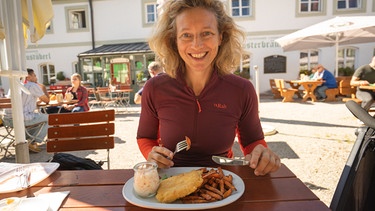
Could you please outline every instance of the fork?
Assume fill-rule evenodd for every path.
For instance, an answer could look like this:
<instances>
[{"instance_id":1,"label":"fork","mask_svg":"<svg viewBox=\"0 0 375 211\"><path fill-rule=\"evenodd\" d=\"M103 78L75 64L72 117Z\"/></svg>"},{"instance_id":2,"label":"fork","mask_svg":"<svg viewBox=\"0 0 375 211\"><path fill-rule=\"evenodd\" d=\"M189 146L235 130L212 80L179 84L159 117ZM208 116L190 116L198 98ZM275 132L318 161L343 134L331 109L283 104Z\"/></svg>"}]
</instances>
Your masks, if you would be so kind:
<instances>
[{"instance_id":1,"label":"fork","mask_svg":"<svg viewBox=\"0 0 375 211\"><path fill-rule=\"evenodd\" d=\"M186 151L190 149L190 143L191 143L190 139L186 136L185 135L185 140L183 140L177 143L176 146L174 153L175 154L181 151L186 149Z\"/></svg>"},{"instance_id":2,"label":"fork","mask_svg":"<svg viewBox=\"0 0 375 211\"><path fill-rule=\"evenodd\" d=\"M19 184L22 189L29 187L29 178L30 174L28 170L24 169L25 168L21 166L21 167L16 168L15 175L15 176L19 178L18 180Z\"/></svg>"}]
</instances>

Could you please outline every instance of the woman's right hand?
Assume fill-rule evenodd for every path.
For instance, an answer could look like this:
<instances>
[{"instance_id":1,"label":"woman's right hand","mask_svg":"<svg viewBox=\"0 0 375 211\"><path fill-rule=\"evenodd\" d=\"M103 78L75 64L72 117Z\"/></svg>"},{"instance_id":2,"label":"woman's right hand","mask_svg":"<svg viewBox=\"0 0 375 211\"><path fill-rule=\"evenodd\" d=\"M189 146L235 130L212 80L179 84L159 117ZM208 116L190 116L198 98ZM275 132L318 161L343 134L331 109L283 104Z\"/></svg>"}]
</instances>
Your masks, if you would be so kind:
<instances>
[{"instance_id":1,"label":"woman's right hand","mask_svg":"<svg viewBox=\"0 0 375 211\"><path fill-rule=\"evenodd\" d=\"M151 151L148 155L147 161L155 162L157 164L159 168L169 168L174 165L173 160L172 162L173 156L173 152L166 148L161 146L154 146Z\"/></svg>"}]
</instances>

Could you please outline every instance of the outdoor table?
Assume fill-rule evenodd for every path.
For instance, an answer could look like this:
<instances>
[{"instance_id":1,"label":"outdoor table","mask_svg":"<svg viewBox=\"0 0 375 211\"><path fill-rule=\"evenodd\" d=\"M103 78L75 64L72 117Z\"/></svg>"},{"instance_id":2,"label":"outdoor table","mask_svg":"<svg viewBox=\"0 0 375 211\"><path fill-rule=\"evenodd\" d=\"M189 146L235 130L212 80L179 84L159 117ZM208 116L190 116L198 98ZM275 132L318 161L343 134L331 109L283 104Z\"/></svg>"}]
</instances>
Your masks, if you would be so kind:
<instances>
[{"instance_id":1,"label":"outdoor table","mask_svg":"<svg viewBox=\"0 0 375 211\"><path fill-rule=\"evenodd\" d=\"M63 100L62 102L54 101L50 101L47 105L45 102L41 102L37 105L40 109L44 110L45 114L46 113L46 109L47 107L56 106L63 106L61 105L66 104L70 105L74 104L78 102L78 100L73 100L69 101ZM61 107L58 112L59 114L61 109Z\"/></svg>"},{"instance_id":2,"label":"outdoor table","mask_svg":"<svg viewBox=\"0 0 375 211\"><path fill-rule=\"evenodd\" d=\"M285 82L289 84L291 88L299 90L298 91L294 93L299 97L297 98L303 98L303 97L299 91L300 91L299 89L301 85L301 84L293 82L292 80L285 80Z\"/></svg>"},{"instance_id":3,"label":"outdoor table","mask_svg":"<svg viewBox=\"0 0 375 211\"><path fill-rule=\"evenodd\" d=\"M317 100L315 95L314 92L315 88L323 83L322 81L308 80L293 80L290 82L299 84L303 86L305 90L304 91L304 95L302 101L306 102L308 98L311 98L312 102L315 102Z\"/></svg>"},{"instance_id":4,"label":"outdoor table","mask_svg":"<svg viewBox=\"0 0 375 211\"><path fill-rule=\"evenodd\" d=\"M28 189L12 193L0 194L0 199L8 197L20 197L52 192L67 191L71 192L62 204L60 210L64 211L69 210L150 210L132 204L123 198L122 191L124 185L134 174L133 169L117 169L113 170L85 170L63 171L56 171L43 181ZM260 210L264 211L269 210L300 210L323 211L329 209L296 175L283 164L278 171L265 176L255 176L252 169L247 166L223 166L223 168L234 173L243 179L245 186L244 194L237 200L232 203L214 210Z\"/></svg>"},{"instance_id":5,"label":"outdoor table","mask_svg":"<svg viewBox=\"0 0 375 211\"><path fill-rule=\"evenodd\" d=\"M375 91L375 86L367 85L365 86L359 86L360 89L363 89Z\"/></svg>"}]
</instances>

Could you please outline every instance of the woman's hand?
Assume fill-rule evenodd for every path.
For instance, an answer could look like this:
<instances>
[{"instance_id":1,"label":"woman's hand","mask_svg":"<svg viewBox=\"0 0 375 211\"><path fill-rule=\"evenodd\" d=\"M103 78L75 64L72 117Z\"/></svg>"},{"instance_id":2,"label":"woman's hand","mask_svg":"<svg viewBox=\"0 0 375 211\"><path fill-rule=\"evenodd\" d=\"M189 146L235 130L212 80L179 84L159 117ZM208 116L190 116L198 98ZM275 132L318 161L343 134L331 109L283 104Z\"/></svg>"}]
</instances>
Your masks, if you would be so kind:
<instances>
[{"instance_id":1,"label":"woman's hand","mask_svg":"<svg viewBox=\"0 0 375 211\"><path fill-rule=\"evenodd\" d=\"M268 174L268 173L277 171L280 168L281 164L280 158L271 150L259 144L255 147L251 153L246 155L244 158L250 162L250 167L254 169L254 174L258 176Z\"/></svg>"},{"instance_id":2,"label":"woman's hand","mask_svg":"<svg viewBox=\"0 0 375 211\"><path fill-rule=\"evenodd\" d=\"M158 146L154 146L151 151L148 155L147 161L157 162L156 163L159 168L169 168L174 165L173 160L172 162L173 156L173 152L172 152L168 149L164 147Z\"/></svg>"}]
</instances>

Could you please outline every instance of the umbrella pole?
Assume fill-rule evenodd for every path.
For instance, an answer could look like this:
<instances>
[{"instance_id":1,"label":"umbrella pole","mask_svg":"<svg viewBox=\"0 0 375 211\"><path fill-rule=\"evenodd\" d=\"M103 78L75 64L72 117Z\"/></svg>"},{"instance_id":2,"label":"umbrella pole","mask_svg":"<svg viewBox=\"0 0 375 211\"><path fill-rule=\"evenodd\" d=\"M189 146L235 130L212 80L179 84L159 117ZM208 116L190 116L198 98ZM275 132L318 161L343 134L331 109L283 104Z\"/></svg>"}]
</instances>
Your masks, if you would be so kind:
<instances>
[{"instance_id":1,"label":"umbrella pole","mask_svg":"<svg viewBox=\"0 0 375 211\"><path fill-rule=\"evenodd\" d=\"M26 71L20 71L25 70L26 62L24 40L23 33L22 20L21 1L15 1L1 0L3 17L3 22L6 33L5 41L6 41L5 49L6 55L6 65L2 66L9 71L2 71L2 75L9 76L12 104L12 114L15 138L16 158L16 163L30 163L29 151L27 141L25 135L25 129L21 94L19 81L21 76L27 75Z\"/></svg>"},{"instance_id":2,"label":"umbrella pole","mask_svg":"<svg viewBox=\"0 0 375 211\"><path fill-rule=\"evenodd\" d=\"M260 99L259 82L259 77L258 66L256 65L254 65L253 68L255 72L256 90L257 97L258 101L258 113L260 114ZM265 136L269 135L273 135L277 133L276 129L272 126L271 126L261 123L262 129ZM259 116L260 119L260 115Z\"/></svg>"},{"instance_id":3,"label":"umbrella pole","mask_svg":"<svg viewBox=\"0 0 375 211\"><path fill-rule=\"evenodd\" d=\"M335 74L337 78L338 76L338 71L339 73L338 66L338 55L339 45L338 47L339 41L339 35L340 34L336 33L335 48Z\"/></svg>"}]
</instances>

